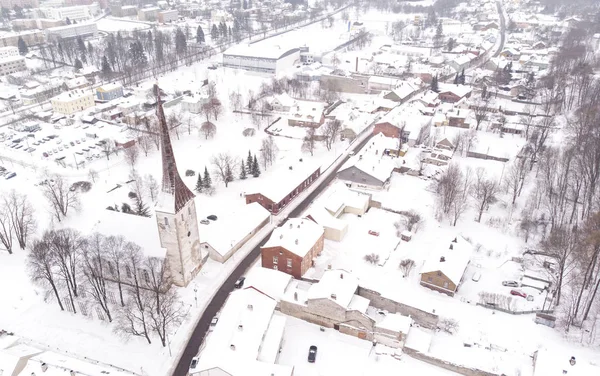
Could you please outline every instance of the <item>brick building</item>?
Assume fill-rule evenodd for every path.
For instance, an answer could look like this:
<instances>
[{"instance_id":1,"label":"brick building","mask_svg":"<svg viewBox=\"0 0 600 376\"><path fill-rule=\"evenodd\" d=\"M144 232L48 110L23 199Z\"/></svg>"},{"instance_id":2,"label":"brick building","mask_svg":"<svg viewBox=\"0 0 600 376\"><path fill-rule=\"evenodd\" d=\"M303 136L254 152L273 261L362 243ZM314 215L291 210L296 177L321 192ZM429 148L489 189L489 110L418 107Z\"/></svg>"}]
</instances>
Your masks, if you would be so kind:
<instances>
[{"instance_id":1,"label":"brick building","mask_svg":"<svg viewBox=\"0 0 600 376\"><path fill-rule=\"evenodd\" d=\"M472 246L463 238L459 236L450 241L446 241L438 246L438 248L432 252L429 259L427 259L421 270L421 276L420 285L453 297L463 279L464 273L469 263L472 252Z\"/></svg>"},{"instance_id":2,"label":"brick building","mask_svg":"<svg viewBox=\"0 0 600 376\"><path fill-rule=\"evenodd\" d=\"M261 249L262 266L265 268L279 270L291 275L295 278L299 279L313 265L313 259L319 255L323 249L324 241L324 231L323 227L308 219L304 218L292 218L285 222L282 226L275 229L266 244Z\"/></svg>"}]
</instances>

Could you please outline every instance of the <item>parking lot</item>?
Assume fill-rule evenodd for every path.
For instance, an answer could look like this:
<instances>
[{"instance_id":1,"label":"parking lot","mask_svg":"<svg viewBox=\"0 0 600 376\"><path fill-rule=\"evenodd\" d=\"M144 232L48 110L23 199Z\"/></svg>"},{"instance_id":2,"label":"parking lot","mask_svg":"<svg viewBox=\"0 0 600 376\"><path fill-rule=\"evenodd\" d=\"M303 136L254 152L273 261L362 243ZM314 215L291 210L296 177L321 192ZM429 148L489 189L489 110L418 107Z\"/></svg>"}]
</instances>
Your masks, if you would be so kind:
<instances>
[{"instance_id":1,"label":"parking lot","mask_svg":"<svg viewBox=\"0 0 600 376\"><path fill-rule=\"evenodd\" d=\"M35 125L16 126L11 129L7 128L0 133L0 153L15 160L20 160L28 164L36 164L40 161L44 162L55 163L63 167L77 168L99 159L106 157L105 150L105 143L104 139L110 134L114 134L117 127L111 124L100 122L93 124L74 123L70 125L63 123L63 125L40 122L29 122Z\"/></svg>"}]
</instances>

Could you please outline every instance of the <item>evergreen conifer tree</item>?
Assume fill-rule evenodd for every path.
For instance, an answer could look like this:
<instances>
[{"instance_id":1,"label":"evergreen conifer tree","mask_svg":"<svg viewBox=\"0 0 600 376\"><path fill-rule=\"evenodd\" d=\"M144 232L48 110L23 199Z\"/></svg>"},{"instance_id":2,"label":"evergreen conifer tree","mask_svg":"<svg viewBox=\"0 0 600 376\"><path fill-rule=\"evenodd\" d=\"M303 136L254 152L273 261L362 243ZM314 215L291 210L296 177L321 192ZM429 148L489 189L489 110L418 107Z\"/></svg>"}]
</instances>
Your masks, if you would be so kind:
<instances>
[{"instance_id":1,"label":"evergreen conifer tree","mask_svg":"<svg viewBox=\"0 0 600 376\"><path fill-rule=\"evenodd\" d=\"M82 60L76 59L74 63L74 65L75 69L79 70L83 68L83 66L81 61Z\"/></svg>"},{"instance_id":2,"label":"evergreen conifer tree","mask_svg":"<svg viewBox=\"0 0 600 376\"><path fill-rule=\"evenodd\" d=\"M240 167L240 178L241 180L245 180L247 177L247 173L246 168L244 163L244 159L242 159Z\"/></svg>"},{"instance_id":3,"label":"evergreen conifer tree","mask_svg":"<svg viewBox=\"0 0 600 376\"><path fill-rule=\"evenodd\" d=\"M214 42L215 41L218 39L219 35L219 31L216 24L213 24L211 30L211 38Z\"/></svg>"},{"instance_id":4,"label":"evergreen conifer tree","mask_svg":"<svg viewBox=\"0 0 600 376\"><path fill-rule=\"evenodd\" d=\"M252 169L252 175L255 177L259 177L261 172L260 173L260 168L255 154L253 158Z\"/></svg>"},{"instance_id":5,"label":"evergreen conifer tree","mask_svg":"<svg viewBox=\"0 0 600 376\"><path fill-rule=\"evenodd\" d=\"M253 175L253 159L250 151L249 149L248 156L246 162L246 166L247 174Z\"/></svg>"},{"instance_id":6,"label":"evergreen conifer tree","mask_svg":"<svg viewBox=\"0 0 600 376\"><path fill-rule=\"evenodd\" d=\"M204 188L202 178L202 174L200 173L198 173L198 177L197 182L195 189L195 190L197 193L201 193L203 188Z\"/></svg>"},{"instance_id":7,"label":"evergreen conifer tree","mask_svg":"<svg viewBox=\"0 0 600 376\"><path fill-rule=\"evenodd\" d=\"M207 167L205 167L203 180L203 184L205 189L210 189L212 185L212 181L208 171Z\"/></svg>"},{"instance_id":8,"label":"evergreen conifer tree","mask_svg":"<svg viewBox=\"0 0 600 376\"><path fill-rule=\"evenodd\" d=\"M204 43L205 41L205 36L202 27L199 25L197 29L196 36L196 41L199 43Z\"/></svg>"},{"instance_id":9,"label":"evergreen conifer tree","mask_svg":"<svg viewBox=\"0 0 600 376\"><path fill-rule=\"evenodd\" d=\"M28 52L28 47L26 43L21 36L19 36L18 41L18 49L20 54L23 55L27 54Z\"/></svg>"}]
</instances>

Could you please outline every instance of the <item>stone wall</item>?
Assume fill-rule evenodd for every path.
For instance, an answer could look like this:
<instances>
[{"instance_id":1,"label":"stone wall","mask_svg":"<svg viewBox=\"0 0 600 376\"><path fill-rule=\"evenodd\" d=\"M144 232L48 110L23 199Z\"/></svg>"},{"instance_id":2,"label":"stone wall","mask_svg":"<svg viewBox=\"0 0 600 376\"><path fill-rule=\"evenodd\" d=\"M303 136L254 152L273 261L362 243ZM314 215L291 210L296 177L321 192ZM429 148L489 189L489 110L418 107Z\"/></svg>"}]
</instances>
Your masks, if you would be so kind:
<instances>
[{"instance_id":1,"label":"stone wall","mask_svg":"<svg viewBox=\"0 0 600 376\"><path fill-rule=\"evenodd\" d=\"M376 308L389 311L388 312L401 314L405 316L409 316L419 325L428 328L435 328L439 320L438 315L431 313L422 310L381 296L381 294L375 291L359 286L357 294L370 300L370 305Z\"/></svg>"},{"instance_id":2,"label":"stone wall","mask_svg":"<svg viewBox=\"0 0 600 376\"><path fill-rule=\"evenodd\" d=\"M500 374L492 373L489 372L458 365L453 363L439 359L410 348L404 346L403 352L410 356L414 358L422 361L436 366L442 368L455 372L462 375L469 376L500 376Z\"/></svg>"}]
</instances>

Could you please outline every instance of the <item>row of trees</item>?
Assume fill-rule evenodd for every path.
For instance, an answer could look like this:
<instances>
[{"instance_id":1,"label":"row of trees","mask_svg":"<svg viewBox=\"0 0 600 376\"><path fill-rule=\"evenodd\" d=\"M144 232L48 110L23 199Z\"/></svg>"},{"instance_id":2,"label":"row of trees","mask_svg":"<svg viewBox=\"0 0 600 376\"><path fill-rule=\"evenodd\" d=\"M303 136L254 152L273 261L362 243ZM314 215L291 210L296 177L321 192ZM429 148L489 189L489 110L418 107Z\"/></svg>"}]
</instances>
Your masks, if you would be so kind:
<instances>
[{"instance_id":1,"label":"row of trees","mask_svg":"<svg viewBox=\"0 0 600 376\"><path fill-rule=\"evenodd\" d=\"M30 247L27 264L30 275L34 283L47 290L61 309L92 316L92 308L100 319L116 323L114 330L122 334L143 337L151 344L151 334L157 334L163 346L166 346L168 333L184 319L184 310L175 290L170 288L171 280L166 266L162 259L145 256L139 245L127 241L124 237L106 236L96 233L86 237L72 229L47 230L41 238L34 240Z\"/></svg>"}]
</instances>

